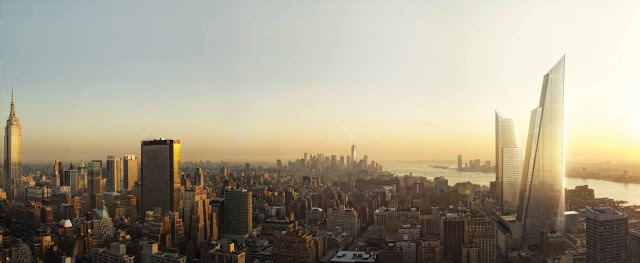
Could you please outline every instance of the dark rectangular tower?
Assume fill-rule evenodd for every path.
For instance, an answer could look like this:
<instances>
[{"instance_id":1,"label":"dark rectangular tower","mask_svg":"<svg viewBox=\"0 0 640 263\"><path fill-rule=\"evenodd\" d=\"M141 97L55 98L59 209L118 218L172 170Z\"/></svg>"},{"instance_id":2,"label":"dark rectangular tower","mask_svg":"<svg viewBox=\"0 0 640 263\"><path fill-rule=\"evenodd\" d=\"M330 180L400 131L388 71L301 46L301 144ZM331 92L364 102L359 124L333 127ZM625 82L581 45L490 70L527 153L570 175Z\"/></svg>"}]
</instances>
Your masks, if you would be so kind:
<instances>
[{"instance_id":1,"label":"dark rectangular tower","mask_svg":"<svg viewBox=\"0 0 640 263\"><path fill-rule=\"evenodd\" d=\"M155 208L160 208L162 214L179 211L180 201L180 140L172 139L155 139L157 140L142 141L141 146L141 183L142 215L146 211L151 211Z\"/></svg>"}]
</instances>

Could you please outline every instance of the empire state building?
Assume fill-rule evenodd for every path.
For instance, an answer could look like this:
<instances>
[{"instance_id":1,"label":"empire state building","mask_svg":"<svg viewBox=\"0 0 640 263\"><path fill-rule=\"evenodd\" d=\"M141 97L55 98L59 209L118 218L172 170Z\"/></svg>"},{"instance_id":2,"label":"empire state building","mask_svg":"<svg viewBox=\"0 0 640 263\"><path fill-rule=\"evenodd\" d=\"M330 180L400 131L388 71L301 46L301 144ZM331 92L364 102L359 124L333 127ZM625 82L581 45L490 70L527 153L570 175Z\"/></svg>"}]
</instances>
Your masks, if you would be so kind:
<instances>
[{"instance_id":1,"label":"empire state building","mask_svg":"<svg viewBox=\"0 0 640 263\"><path fill-rule=\"evenodd\" d=\"M5 130L4 153L4 172L5 176L4 181L5 189L7 193L7 197L12 200L18 199L21 200L23 196L22 181L22 144L21 127L18 119L15 113L15 108L13 98L13 91L12 96L10 115L6 123Z\"/></svg>"}]
</instances>

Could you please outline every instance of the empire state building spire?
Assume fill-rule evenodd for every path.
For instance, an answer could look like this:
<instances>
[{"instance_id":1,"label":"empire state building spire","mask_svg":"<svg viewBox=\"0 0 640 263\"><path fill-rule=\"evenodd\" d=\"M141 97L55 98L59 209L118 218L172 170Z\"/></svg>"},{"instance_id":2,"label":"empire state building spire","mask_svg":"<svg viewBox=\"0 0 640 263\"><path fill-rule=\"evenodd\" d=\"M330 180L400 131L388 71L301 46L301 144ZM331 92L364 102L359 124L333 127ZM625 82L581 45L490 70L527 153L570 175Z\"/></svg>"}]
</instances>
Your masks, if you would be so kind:
<instances>
[{"instance_id":1,"label":"empire state building spire","mask_svg":"<svg viewBox=\"0 0 640 263\"><path fill-rule=\"evenodd\" d=\"M14 101L13 88L12 86L11 101L11 108L10 115L11 117L15 116L15 108Z\"/></svg>"}]
</instances>

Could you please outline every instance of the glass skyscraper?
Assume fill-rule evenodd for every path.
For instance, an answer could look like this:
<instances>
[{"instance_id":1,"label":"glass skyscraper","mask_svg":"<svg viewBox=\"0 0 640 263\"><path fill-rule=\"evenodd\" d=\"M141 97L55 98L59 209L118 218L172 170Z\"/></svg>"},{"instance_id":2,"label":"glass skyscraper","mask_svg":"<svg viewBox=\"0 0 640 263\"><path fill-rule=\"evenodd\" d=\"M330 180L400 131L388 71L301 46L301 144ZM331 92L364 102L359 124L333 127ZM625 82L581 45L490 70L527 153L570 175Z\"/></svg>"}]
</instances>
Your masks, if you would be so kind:
<instances>
[{"instance_id":1,"label":"glass skyscraper","mask_svg":"<svg viewBox=\"0 0 640 263\"><path fill-rule=\"evenodd\" d=\"M517 216L518 221L523 222L523 243L531 245L538 243L540 231L552 229L564 233L564 191L563 187L564 171L564 74L565 60L563 56L544 77L539 106L531 112L530 125L523 169L520 197Z\"/></svg>"},{"instance_id":2,"label":"glass skyscraper","mask_svg":"<svg viewBox=\"0 0 640 263\"><path fill-rule=\"evenodd\" d=\"M161 208L161 214L165 214L171 212L179 212L181 197L181 190L180 151L180 140L172 139L156 139L158 140L142 141L141 146L141 194L143 212L148 211L152 211L156 208Z\"/></svg>"},{"instance_id":3,"label":"glass skyscraper","mask_svg":"<svg viewBox=\"0 0 640 263\"><path fill-rule=\"evenodd\" d=\"M516 134L515 127L513 120L501 113L496 111L495 113L496 159L496 194L498 206L501 211L515 212L517 208L520 191L520 184L522 175L523 155L523 150L519 145Z\"/></svg>"}]
</instances>

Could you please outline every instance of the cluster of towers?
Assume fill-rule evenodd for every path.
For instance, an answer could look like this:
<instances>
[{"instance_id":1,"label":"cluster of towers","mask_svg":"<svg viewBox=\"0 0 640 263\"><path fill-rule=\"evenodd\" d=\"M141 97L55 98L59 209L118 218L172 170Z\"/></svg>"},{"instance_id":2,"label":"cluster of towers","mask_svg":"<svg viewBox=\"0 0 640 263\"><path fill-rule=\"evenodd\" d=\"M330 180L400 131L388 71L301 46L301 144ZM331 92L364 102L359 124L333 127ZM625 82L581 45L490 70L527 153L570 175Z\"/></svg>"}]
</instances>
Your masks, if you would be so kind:
<instances>
[{"instance_id":1,"label":"cluster of towers","mask_svg":"<svg viewBox=\"0 0 640 263\"><path fill-rule=\"evenodd\" d=\"M527 143L525 149L519 145L513 120L503 114L496 111L495 117L496 155L496 193L499 210L505 213L516 213L516 220L522 224L522 243L530 245L537 244L539 239L540 231L549 230L564 232L564 189L563 185L564 173L564 74L565 60L563 56L544 77L539 105L531 111L530 122Z\"/></svg>"}]
</instances>

